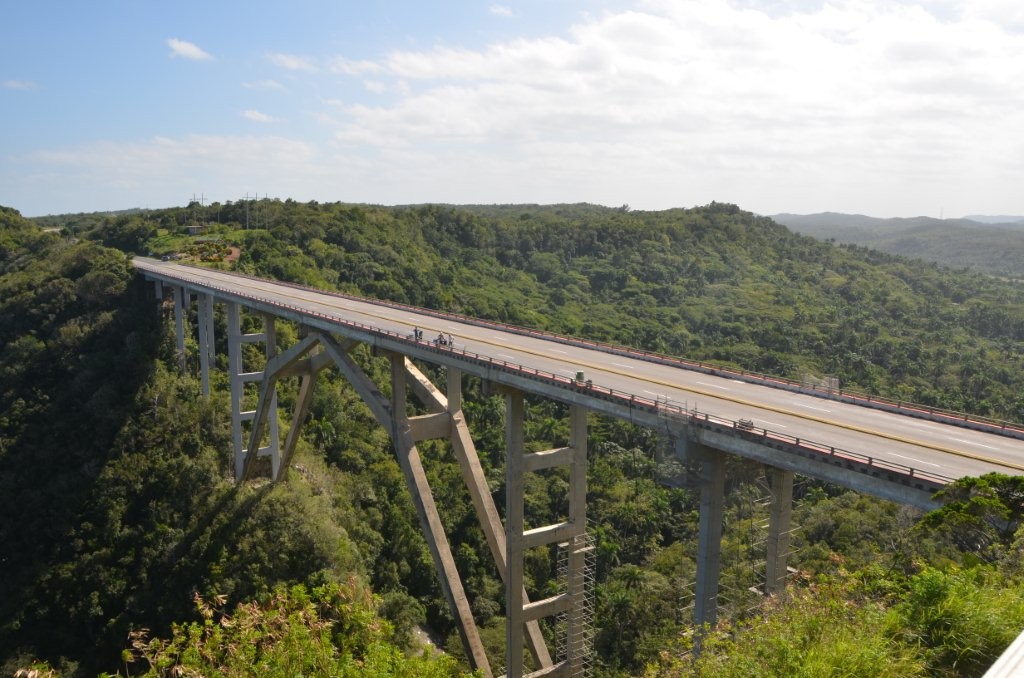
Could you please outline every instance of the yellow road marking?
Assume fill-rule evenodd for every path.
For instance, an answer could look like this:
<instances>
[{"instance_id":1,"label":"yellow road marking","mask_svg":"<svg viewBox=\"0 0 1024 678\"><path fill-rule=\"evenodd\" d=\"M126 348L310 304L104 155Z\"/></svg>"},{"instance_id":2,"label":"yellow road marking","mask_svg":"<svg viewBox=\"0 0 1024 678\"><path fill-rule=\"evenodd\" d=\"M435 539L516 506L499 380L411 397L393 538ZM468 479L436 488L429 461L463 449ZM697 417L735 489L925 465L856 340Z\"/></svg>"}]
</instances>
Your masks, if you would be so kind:
<instances>
[{"instance_id":1,"label":"yellow road marking","mask_svg":"<svg viewBox=\"0 0 1024 678\"><path fill-rule=\"evenodd\" d=\"M793 411L779 406L757 403L733 396L678 384L648 376L641 376L574 358L569 353L566 359L558 359L575 366L593 368L605 372L708 397L731 402L753 408L777 413L895 441L915 446L934 450L952 455L984 462L1024 472L1024 465L996 459L983 455L955 449L932 443L927 443L894 434L881 432L860 426L834 421L813 415ZM323 305L391 322L401 322L380 314L337 306L328 303ZM309 303L309 300L297 295L285 293L275 289L271 292L279 296ZM516 348L517 351L547 359L552 357L526 348ZM503 345L483 338L471 338L475 342L498 347ZM423 329L430 331L443 329L424 324ZM329 299L338 299L328 294L324 295ZM272 286L273 282L257 281ZM233 277L231 273L222 272L228 277ZM413 314L417 311L401 309ZM373 302L355 302L372 304Z\"/></svg>"}]
</instances>

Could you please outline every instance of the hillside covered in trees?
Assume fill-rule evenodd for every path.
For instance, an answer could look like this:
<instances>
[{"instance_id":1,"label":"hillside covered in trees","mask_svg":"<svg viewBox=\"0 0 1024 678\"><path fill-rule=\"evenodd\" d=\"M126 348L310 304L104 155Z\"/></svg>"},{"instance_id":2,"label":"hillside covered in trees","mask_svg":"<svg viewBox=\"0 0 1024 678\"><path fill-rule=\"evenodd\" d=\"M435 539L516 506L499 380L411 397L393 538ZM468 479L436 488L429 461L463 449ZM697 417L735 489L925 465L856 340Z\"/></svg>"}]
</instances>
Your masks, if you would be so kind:
<instances>
[{"instance_id":1,"label":"hillside covered in trees","mask_svg":"<svg viewBox=\"0 0 1024 678\"><path fill-rule=\"evenodd\" d=\"M822 213L807 215L781 214L773 215L773 219L797 232L821 239L831 239L841 243L854 244L909 258L917 258L954 268L966 268L993 275L1019 280L1024 276L1024 219L1015 216L993 217L976 216L959 219L938 219L927 217L882 219L850 214Z\"/></svg>"},{"instance_id":2,"label":"hillside covered in trees","mask_svg":"<svg viewBox=\"0 0 1024 678\"><path fill-rule=\"evenodd\" d=\"M126 253L193 254L215 260L229 243L242 251L237 262L215 264L254 274L446 310L797 378L838 377L846 387L1009 420L1024 421L1021 360L1024 337L1024 288L984 276L960 273L852 246L825 244L727 204L651 213L591 206L376 206L263 201L75 218L49 234L5 207L0 215L0 655L8 671L42 660L66 675L157 672L182 664L203 672L272 665L284 672L390 675L458 674L461 652L389 442L352 390L336 376L321 376L297 461L286 482L235 487L230 478L226 377L206 402L195 379L171 369L173 348L152 291L133 275ZM598 549L595 673L600 676L697 672L701 675L830 675L829 666L855 675L978 675L1024 625L1024 583L1017 534L1024 490L1015 480L990 478L951 489L948 509L923 519L907 509L808 481L800 486L793 563L799 570L788 602L765 604L748 589L758 582L761 468L736 460L730 467L723 559L723 621L694 665L687 616L694 570L697 497L656 482L653 456L661 442L649 431L594 417L591 423L589 513ZM438 500L476 616L494 658L503 655L503 592L465 493L440 441L422 449ZM493 488L502 478L502 403L469 380L466 410ZM539 448L565 443L565 409L555 402L530 401L526 437ZM565 479L554 473L531 481L527 512L535 525L558 513ZM448 656L421 656L411 633L421 623L439 633ZM549 558L527 563L530 592L544 591L554 573ZM370 375L381 377L387 364L358 348L354 355ZM304 659L280 658L267 638L288 638ZM243 659L224 648L254 648ZM200 226L202 241L186 234L188 226Z\"/></svg>"}]
</instances>

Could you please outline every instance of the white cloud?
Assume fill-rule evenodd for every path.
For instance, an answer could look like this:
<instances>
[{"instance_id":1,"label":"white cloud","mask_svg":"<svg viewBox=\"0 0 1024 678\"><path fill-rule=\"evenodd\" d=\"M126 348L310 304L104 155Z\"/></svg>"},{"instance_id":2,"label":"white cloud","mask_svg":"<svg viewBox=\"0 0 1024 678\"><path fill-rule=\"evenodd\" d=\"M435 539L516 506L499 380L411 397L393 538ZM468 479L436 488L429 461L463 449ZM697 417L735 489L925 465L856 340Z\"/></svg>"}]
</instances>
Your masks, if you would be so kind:
<instances>
[{"instance_id":1,"label":"white cloud","mask_svg":"<svg viewBox=\"0 0 1024 678\"><path fill-rule=\"evenodd\" d=\"M170 57L182 57L187 59L200 61L214 59L211 55L193 43L175 38L169 38L166 42L171 49Z\"/></svg>"},{"instance_id":2,"label":"white cloud","mask_svg":"<svg viewBox=\"0 0 1024 678\"><path fill-rule=\"evenodd\" d=\"M258 192L297 198L312 197L308 187L321 184L322 161L315 146L304 141L276 136L230 136L189 135L179 138L157 137L144 140L120 142L107 141L67 148L36 152L12 158L11 183L4 182L3 191L12 195L39 195L44 202L36 205L15 201L25 214L56 213L70 209L113 209L127 204L152 207L186 204L188 196L201 191L217 201L234 200L247 193Z\"/></svg>"},{"instance_id":3,"label":"white cloud","mask_svg":"<svg viewBox=\"0 0 1024 678\"><path fill-rule=\"evenodd\" d=\"M268 79L269 80L251 81L243 82L242 86L247 89L279 90L284 91L288 88L276 81Z\"/></svg>"},{"instance_id":4,"label":"white cloud","mask_svg":"<svg viewBox=\"0 0 1024 678\"><path fill-rule=\"evenodd\" d=\"M331 60L330 65L331 71L338 74L354 76L381 73L385 71L385 67L375 62L367 60L351 60L341 57L337 57Z\"/></svg>"},{"instance_id":5,"label":"white cloud","mask_svg":"<svg viewBox=\"0 0 1024 678\"><path fill-rule=\"evenodd\" d=\"M288 71L296 71L315 72L317 69L315 63L308 57L296 55L280 53L268 53L267 58L275 65Z\"/></svg>"},{"instance_id":6,"label":"white cloud","mask_svg":"<svg viewBox=\"0 0 1024 678\"><path fill-rule=\"evenodd\" d=\"M303 199L373 202L593 202L653 209L726 200L759 212L838 210L895 217L927 213L1020 213L1024 154L1024 43L1016 23L1017 0L913 0L913 4L882 0L640 0L632 10L590 15L555 35L496 42L475 50L448 42L432 48L386 52L375 59L271 54L267 58L288 71L331 71L301 114L319 122L313 138L192 136L121 143L112 142L23 156L0 181L0 193L45 195L50 202L35 213L59 209L61 187L77 185L80 199L68 206L124 207L124 195L149 205L180 204L196 191L229 199L255 191ZM254 89L282 89L275 80L244 83ZM254 109L241 114L254 121L271 121L268 115Z\"/></svg>"},{"instance_id":7,"label":"white cloud","mask_svg":"<svg viewBox=\"0 0 1024 678\"><path fill-rule=\"evenodd\" d=\"M242 115L249 120L262 123L268 123L277 122L278 120L273 117L254 109L248 109L243 111Z\"/></svg>"},{"instance_id":8,"label":"white cloud","mask_svg":"<svg viewBox=\"0 0 1024 678\"><path fill-rule=\"evenodd\" d=\"M497 16L509 17L513 15L512 9L504 5L496 4L492 4L489 9L490 13Z\"/></svg>"},{"instance_id":9,"label":"white cloud","mask_svg":"<svg viewBox=\"0 0 1024 678\"><path fill-rule=\"evenodd\" d=\"M462 157L489 152L496 166L518 166L529 177L578 177L579 190L600 201L605 186L630 186L640 197L622 196L611 201L660 207L686 203L688 194L735 201L766 212L808 202L808 194L819 194L822 208L856 208L868 193L913 195L925 208L961 192L966 171L993 181L988 196L1015 191L1009 170L1024 153L1024 43L1005 26L962 9L941 18L921 6L839 0L775 14L721 0L649 0L639 10L607 14L575 24L566 36L513 40L475 50L445 46L423 51L396 51L375 62L334 60L333 71L355 76L374 72L376 82L408 83L406 93L388 105L351 105L336 138L341 144L409 152L444 152ZM509 177L492 179L508 188Z\"/></svg>"},{"instance_id":10,"label":"white cloud","mask_svg":"<svg viewBox=\"0 0 1024 678\"><path fill-rule=\"evenodd\" d=\"M1017 0L962 0L962 11L965 18L987 21L998 24L1019 32L1024 32L1024 6Z\"/></svg>"},{"instance_id":11,"label":"white cloud","mask_svg":"<svg viewBox=\"0 0 1024 678\"><path fill-rule=\"evenodd\" d=\"M2 86L9 89L26 90L35 89L36 85L34 82L22 80L11 79L2 81Z\"/></svg>"}]
</instances>

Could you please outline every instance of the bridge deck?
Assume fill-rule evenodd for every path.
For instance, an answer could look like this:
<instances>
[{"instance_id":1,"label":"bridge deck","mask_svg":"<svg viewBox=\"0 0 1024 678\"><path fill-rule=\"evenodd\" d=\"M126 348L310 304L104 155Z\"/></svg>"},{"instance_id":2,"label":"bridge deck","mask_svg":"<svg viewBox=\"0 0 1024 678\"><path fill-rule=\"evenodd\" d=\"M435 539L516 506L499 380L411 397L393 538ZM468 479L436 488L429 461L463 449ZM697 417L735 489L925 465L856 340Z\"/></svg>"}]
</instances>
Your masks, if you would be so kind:
<instances>
[{"instance_id":1,"label":"bridge deck","mask_svg":"<svg viewBox=\"0 0 1024 678\"><path fill-rule=\"evenodd\" d=\"M565 343L544 336L512 331L486 323L439 316L435 313L359 299L213 270L137 258L134 265L149 277L240 301L251 307L295 319L388 348L398 341L409 356L464 366L468 355L493 366L482 373L540 371L570 382L580 371L599 393L614 392L634 397L638 403L653 403L709 414L723 420L751 422L755 431L775 439L807 441L869 457L875 462L913 470L914 474L939 480L996 471L1017 475L1024 472L1024 442L1018 438L936 422L743 381ZM440 333L453 337L456 350L439 350L430 343ZM421 343L412 340L414 327L424 331ZM593 408L617 415L618 411L608 406ZM648 423L640 414L635 420Z\"/></svg>"}]
</instances>

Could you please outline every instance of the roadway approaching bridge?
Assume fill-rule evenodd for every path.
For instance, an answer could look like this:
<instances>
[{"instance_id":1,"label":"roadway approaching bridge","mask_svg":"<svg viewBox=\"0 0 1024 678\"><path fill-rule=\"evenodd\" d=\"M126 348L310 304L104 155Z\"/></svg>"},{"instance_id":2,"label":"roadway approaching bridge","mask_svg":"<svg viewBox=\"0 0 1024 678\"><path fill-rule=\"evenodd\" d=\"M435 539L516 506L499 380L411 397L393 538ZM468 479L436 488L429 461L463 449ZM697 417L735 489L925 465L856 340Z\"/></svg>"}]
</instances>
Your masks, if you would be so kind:
<instances>
[{"instance_id":1,"label":"roadway approaching bridge","mask_svg":"<svg viewBox=\"0 0 1024 678\"><path fill-rule=\"evenodd\" d=\"M522 647L528 647L539 670L529 675L582 675L587 653L587 559L593 553L586 534L587 413L593 411L655 429L672 444L664 464L679 468L681 481L699 487L701 496L695 622L714 623L716 613L726 453L765 463L772 493L765 592L784 590L794 472L925 509L934 507L933 493L955 478L992 472L1024 474L1024 430L1018 426L802 385L474 319L207 269L139 258L134 266L156 285L158 299L169 289L174 299L177 347L184 368L186 318L195 296L202 392L210 394L209 372L214 346L214 304L226 305L236 481L244 482L265 457L275 480L286 474L319 372L331 366L342 372L391 436L446 595L472 666L492 675L415 445L420 440L449 438L497 567L504 580L507 605L506 675L523 676ZM486 482L462 410L462 374L474 375L506 399L506 503L503 523ZM569 467L569 514L559 524L526 528L523 510L524 474L558 466ZM528 392L569 404L571 439L565 448L526 454L523 449L523 397ZM531 602L523 585L523 555L528 549L556 543L566 552L562 594ZM362 342L391 360L390 398L360 369L347 352ZM299 377L299 394L285 442L279 441L276 384L286 377ZM552 659L536 620L558 614L565 616L567 635L562 657ZM300 340L278 353L275 325L280 319L298 324ZM444 390L431 383L411 360L444 366L448 375ZM258 366L245 365L243 345L263 343L265 360ZM410 387L429 414L408 417L406 399ZM242 312L263 319L260 333L242 334Z\"/></svg>"}]
</instances>

